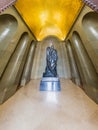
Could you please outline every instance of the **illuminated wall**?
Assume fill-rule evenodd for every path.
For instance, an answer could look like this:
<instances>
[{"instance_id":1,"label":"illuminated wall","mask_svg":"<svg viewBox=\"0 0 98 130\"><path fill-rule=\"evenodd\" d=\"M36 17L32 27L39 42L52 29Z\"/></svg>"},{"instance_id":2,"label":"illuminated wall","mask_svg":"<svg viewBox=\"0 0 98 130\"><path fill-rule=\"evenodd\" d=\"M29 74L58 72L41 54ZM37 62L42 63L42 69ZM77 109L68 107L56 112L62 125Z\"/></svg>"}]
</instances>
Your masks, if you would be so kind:
<instances>
[{"instance_id":1,"label":"illuminated wall","mask_svg":"<svg viewBox=\"0 0 98 130\"><path fill-rule=\"evenodd\" d=\"M38 40L41 40L48 35L54 35L61 39L62 40L64 40L72 25L80 10L83 4L81 0L51 0L53 1L47 0L24 0L26 1L19 0L18 2L17 0L15 7L16 5L17 10L19 11L21 15L24 19L27 24Z\"/></svg>"}]
</instances>

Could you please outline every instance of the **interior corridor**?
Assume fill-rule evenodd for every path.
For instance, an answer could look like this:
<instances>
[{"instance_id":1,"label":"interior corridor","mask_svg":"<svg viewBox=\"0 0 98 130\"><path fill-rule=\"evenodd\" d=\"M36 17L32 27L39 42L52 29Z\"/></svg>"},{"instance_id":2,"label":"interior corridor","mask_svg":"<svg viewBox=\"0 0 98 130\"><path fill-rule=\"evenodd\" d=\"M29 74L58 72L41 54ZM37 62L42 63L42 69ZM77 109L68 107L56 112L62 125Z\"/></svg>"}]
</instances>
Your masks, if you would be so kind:
<instances>
[{"instance_id":1,"label":"interior corridor","mask_svg":"<svg viewBox=\"0 0 98 130\"><path fill-rule=\"evenodd\" d=\"M24 0L26 1L18 0L0 0L0 41L0 130L98 130L98 4L97 0L52 0L54 1L46 0ZM44 75L49 78L53 77L60 80L61 86L61 91L58 92L54 91L40 91L40 82L47 69L48 62L47 61L47 48L54 46L56 56L52 54L49 59L56 61L54 68L55 72L51 73L48 71L50 75ZM9 7L14 1L15 3L13 6ZM54 84L54 81L51 82Z\"/></svg>"},{"instance_id":2,"label":"interior corridor","mask_svg":"<svg viewBox=\"0 0 98 130\"><path fill-rule=\"evenodd\" d=\"M40 92L39 89L40 79L36 80L32 80L24 87L23 87L13 96L2 105L0 107L0 130L98 130L98 105L89 98L79 87L74 84L73 84L71 80L67 80L62 78L61 80L60 78L61 84L61 92Z\"/></svg>"}]
</instances>

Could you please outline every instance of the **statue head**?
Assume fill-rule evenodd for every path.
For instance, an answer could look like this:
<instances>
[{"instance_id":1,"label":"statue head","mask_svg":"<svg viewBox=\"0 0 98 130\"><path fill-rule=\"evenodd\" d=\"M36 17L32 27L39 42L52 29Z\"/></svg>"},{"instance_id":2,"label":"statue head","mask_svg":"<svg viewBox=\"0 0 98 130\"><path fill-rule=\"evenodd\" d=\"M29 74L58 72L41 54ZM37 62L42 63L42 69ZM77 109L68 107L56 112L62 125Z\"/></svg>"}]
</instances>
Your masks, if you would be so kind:
<instances>
[{"instance_id":1,"label":"statue head","mask_svg":"<svg viewBox=\"0 0 98 130\"><path fill-rule=\"evenodd\" d=\"M50 44L50 47L54 45L53 44L52 42L48 43Z\"/></svg>"},{"instance_id":2,"label":"statue head","mask_svg":"<svg viewBox=\"0 0 98 130\"><path fill-rule=\"evenodd\" d=\"M51 48L54 49L54 45L51 45Z\"/></svg>"}]
</instances>

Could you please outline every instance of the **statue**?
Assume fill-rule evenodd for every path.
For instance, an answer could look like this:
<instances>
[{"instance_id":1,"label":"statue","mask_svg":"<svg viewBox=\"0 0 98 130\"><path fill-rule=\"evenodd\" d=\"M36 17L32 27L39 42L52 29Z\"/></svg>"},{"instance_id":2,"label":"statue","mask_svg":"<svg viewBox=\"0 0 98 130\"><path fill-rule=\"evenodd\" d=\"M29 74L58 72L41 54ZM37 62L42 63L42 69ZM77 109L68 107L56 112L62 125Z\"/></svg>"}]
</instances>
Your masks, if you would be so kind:
<instances>
[{"instance_id":1,"label":"statue","mask_svg":"<svg viewBox=\"0 0 98 130\"><path fill-rule=\"evenodd\" d=\"M45 73L44 71L43 76L40 83L40 91L61 91L60 82L57 72L57 63L58 57L56 48L55 50L53 45L50 46L52 47L47 47L46 54L46 64Z\"/></svg>"},{"instance_id":2,"label":"statue","mask_svg":"<svg viewBox=\"0 0 98 130\"><path fill-rule=\"evenodd\" d=\"M45 73L43 73L43 77L57 77L58 76L57 73L57 62L58 58L56 48L55 50L53 45L50 46L52 47L47 47L46 54L46 64Z\"/></svg>"}]
</instances>

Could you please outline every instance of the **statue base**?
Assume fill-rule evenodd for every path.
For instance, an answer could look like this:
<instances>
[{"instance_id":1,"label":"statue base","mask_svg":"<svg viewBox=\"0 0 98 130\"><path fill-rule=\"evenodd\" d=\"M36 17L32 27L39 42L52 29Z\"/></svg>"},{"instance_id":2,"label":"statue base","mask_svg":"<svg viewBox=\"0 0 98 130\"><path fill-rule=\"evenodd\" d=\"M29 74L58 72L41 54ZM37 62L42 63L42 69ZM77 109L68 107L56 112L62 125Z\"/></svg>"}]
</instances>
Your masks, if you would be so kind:
<instances>
[{"instance_id":1,"label":"statue base","mask_svg":"<svg viewBox=\"0 0 98 130\"><path fill-rule=\"evenodd\" d=\"M60 85L60 81L58 77L43 77L40 83L40 91L60 91L61 89Z\"/></svg>"}]
</instances>

